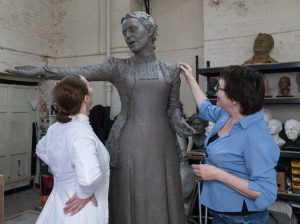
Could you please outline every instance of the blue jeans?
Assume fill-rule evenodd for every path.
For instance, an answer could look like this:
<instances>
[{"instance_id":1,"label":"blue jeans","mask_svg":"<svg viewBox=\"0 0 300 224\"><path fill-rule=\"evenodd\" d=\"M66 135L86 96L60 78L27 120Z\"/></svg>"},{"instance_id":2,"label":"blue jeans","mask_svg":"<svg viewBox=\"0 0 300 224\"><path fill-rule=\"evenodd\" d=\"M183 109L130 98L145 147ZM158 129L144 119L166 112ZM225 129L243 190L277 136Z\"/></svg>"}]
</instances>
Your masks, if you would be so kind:
<instances>
[{"instance_id":1,"label":"blue jeans","mask_svg":"<svg viewBox=\"0 0 300 224\"><path fill-rule=\"evenodd\" d=\"M269 224L269 215L267 209L266 211L262 211L257 213L244 216L239 216L220 214L222 213L211 212L213 219L213 224Z\"/></svg>"}]
</instances>

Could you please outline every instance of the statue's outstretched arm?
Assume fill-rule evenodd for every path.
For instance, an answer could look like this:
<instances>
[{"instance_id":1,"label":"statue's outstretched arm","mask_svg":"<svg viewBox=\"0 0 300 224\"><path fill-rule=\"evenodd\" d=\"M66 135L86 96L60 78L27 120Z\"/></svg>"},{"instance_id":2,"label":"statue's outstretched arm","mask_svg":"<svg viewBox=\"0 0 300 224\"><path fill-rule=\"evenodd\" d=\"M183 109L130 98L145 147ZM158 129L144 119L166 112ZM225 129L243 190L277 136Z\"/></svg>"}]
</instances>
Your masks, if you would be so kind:
<instances>
[{"instance_id":1,"label":"statue's outstretched arm","mask_svg":"<svg viewBox=\"0 0 300 224\"><path fill-rule=\"evenodd\" d=\"M20 77L34 78L53 79L60 79L68 75L74 74L81 75L85 77L90 81L113 81L113 80L117 74L116 69L115 59L109 57L104 63L95 65L81 66L35 66L29 65L21 66L17 66L13 69L5 70L12 76L16 75Z\"/></svg>"},{"instance_id":2,"label":"statue's outstretched arm","mask_svg":"<svg viewBox=\"0 0 300 224\"><path fill-rule=\"evenodd\" d=\"M196 130L187 124L185 120L182 116L182 112L181 112L179 99L180 95L180 87L181 79L180 81L179 71L172 83L171 89L170 90L168 106L168 115L170 122L174 129L176 133L182 137L187 137L192 135L196 133Z\"/></svg>"}]
</instances>

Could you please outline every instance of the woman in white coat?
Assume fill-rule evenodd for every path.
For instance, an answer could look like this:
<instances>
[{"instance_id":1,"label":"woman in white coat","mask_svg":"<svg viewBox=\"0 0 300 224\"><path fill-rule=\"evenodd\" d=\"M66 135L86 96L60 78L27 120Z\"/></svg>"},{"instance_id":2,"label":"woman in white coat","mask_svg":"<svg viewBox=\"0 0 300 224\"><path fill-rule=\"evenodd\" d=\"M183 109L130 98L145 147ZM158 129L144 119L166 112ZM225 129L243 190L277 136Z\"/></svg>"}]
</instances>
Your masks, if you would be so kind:
<instances>
[{"instance_id":1,"label":"woman in white coat","mask_svg":"<svg viewBox=\"0 0 300 224\"><path fill-rule=\"evenodd\" d=\"M109 155L105 147L100 141L94 133L89 123L88 114L92 102L93 92L88 82L83 76L73 75L65 78L56 85L54 89L54 98L60 108L57 117L57 122L50 126L46 135L39 142L37 146L36 153L45 163L49 165L54 177L54 187L36 223L39 224L50 224L54 223L65 224L108 224L108 199L109 177Z\"/></svg>"}]
</instances>

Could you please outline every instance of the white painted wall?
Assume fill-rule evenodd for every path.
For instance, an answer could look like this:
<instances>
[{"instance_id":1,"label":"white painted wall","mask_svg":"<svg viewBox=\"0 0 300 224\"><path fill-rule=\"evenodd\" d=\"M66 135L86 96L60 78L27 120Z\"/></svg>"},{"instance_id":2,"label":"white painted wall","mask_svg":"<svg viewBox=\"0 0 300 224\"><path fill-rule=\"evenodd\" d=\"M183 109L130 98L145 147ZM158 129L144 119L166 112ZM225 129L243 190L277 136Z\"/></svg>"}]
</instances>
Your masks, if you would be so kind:
<instances>
[{"instance_id":1,"label":"white painted wall","mask_svg":"<svg viewBox=\"0 0 300 224\"><path fill-rule=\"evenodd\" d=\"M254 40L258 33L268 33L272 35L275 43L270 55L279 62L300 61L300 23L299 21L300 1L296 0L253 0L249 1L243 0L203 0L204 30L204 61L210 60L212 67L229 65L234 64L241 64L254 55L252 51ZM274 118L284 121L291 118L300 119L299 109L299 105L266 105L267 108L272 109ZM275 98L278 93L278 81L281 76L286 75L290 77L292 83L291 92L295 97L300 95L295 81L296 77L296 73L288 73L286 74L267 74L266 76L269 81L271 89L271 93ZM216 5L212 2L220 2Z\"/></svg>"},{"instance_id":2,"label":"white painted wall","mask_svg":"<svg viewBox=\"0 0 300 224\"><path fill-rule=\"evenodd\" d=\"M152 14L159 27L159 34L156 46L156 51L158 56L166 61L173 63L177 63L180 61L189 63L195 71L195 57L197 54L201 65L203 61L203 14L202 1L196 0L152 0L151 8ZM184 106L184 111L188 116L196 112L196 108L190 91L184 78L182 76L181 93L181 100ZM200 84L203 88L203 79L201 79Z\"/></svg>"},{"instance_id":3,"label":"white painted wall","mask_svg":"<svg viewBox=\"0 0 300 224\"><path fill-rule=\"evenodd\" d=\"M4 1L0 1L0 34L1 32L0 40L0 72L15 65L32 64L41 64L41 55L54 55L55 52L53 27L52 23L53 19L54 7L50 0L28 0L24 1L14 0L8 0Z\"/></svg>"},{"instance_id":4,"label":"white painted wall","mask_svg":"<svg viewBox=\"0 0 300 224\"><path fill-rule=\"evenodd\" d=\"M258 33L268 33L273 36L275 43L271 56L280 62L296 61L300 59L300 26L299 19L300 1L296 0L254 0L250 1L242 0L214 0L220 4L213 4L213 0L203 0L204 24L204 60L211 60L211 66L223 66L231 64L241 64L253 55L252 49L254 40Z\"/></svg>"}]
</instances>

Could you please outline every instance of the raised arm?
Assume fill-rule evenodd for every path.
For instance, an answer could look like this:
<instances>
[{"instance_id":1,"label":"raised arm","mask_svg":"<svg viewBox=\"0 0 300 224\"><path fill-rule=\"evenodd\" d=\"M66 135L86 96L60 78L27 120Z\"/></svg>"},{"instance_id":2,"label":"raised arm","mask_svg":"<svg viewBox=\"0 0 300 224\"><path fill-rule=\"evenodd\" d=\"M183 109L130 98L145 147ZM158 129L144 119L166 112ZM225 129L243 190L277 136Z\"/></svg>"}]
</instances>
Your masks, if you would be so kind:
<instances>
[{"instance_id":1,"label":"raised arm","mask_svg":"<svg viewBox=\"0 0 300 224\"><path fill-rule=\"evenodd\" d=\"M90 81L107 81L114 82L118 74L117 69L116 63L116 59L112 58L108 58L106 61L100 64L84 66L35 66L29 65L21 66L17 66L13 69L5 70L11 75L16 75L24 77L52 79L54 80L63 78L64 76L74 74L81 75L85 77Z\"/></svg>"},{"instance_id":2,"label":"raised arm","mask_svg":"<svg viewBox=\"0 0 300 224\"><path fill-rule=\"evenodd\" d=\"M193 74L192 73L192 69L189 65L185 63L181 63L180 66L181 70L182 70L194 98L195 103L198 109L199 108L200 108L202 104L207 98L205 94L200 88Z\"/></svg>"}]
</instances>

